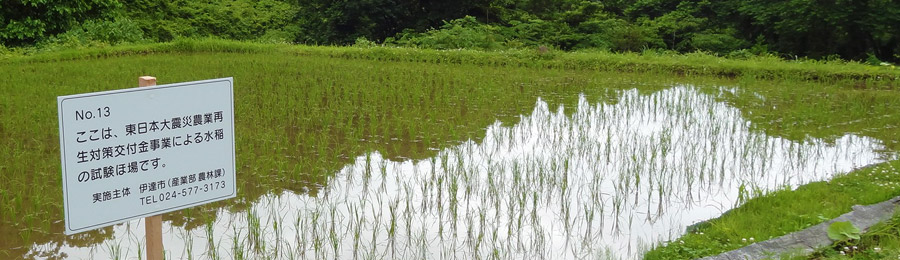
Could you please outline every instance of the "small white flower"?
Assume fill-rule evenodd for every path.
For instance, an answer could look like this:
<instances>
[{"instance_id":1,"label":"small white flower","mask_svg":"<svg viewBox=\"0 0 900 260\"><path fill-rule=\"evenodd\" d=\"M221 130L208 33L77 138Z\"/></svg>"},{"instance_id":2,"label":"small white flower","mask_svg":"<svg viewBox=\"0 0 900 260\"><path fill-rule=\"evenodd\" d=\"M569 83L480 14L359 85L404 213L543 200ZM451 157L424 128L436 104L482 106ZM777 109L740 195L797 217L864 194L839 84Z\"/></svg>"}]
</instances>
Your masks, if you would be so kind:
<instances>
[{"instance_id":1,"label":"small white flower","mask_svg":"<svg viewBox=\"0 0 900 260\"><path fill-rule=\"evenodd\" d=\"M846 254L845 251L840 251L840 252L841 255L845 255Z\"/></svg>"},{"instance_id":2,"label":"small white flower","mask_svg":"<svg viewBox=\"0 0 900 260\"><path fill-rule=\"evenodd\" d=\"M872 249L876 252L880 252L881 250L881 248L880 247L876 247Z\"/></svg>"},{"instance_id":3,"label":"small white flower","mask_svg":"<svg viewBox=\"0 0 900 260\"><path fill-rule=\"evenodd\" d=\"M741 241L745 243L747 242L747 239L746 238L742 238L742 240Z\"/></svg>"},{"instance_id":4,"label":"small white flower","mask_svg":"<svg viewBox=\"0 0 900 260\"><path fill-rule=\"evenodd\" d=\"M749 238L749 240L752 242L756 240L752 237Z\"/></svg>"},{"instance_id":5,"label":"small white flower","mask_svg":"<svg viewBox=\"0 0 900 260\"><path fill-rule=\"evenodd\" d=\"M842 251L849 251L849 248L845 246L845 248L844 246Z\"/></svg>"}]
</instances>

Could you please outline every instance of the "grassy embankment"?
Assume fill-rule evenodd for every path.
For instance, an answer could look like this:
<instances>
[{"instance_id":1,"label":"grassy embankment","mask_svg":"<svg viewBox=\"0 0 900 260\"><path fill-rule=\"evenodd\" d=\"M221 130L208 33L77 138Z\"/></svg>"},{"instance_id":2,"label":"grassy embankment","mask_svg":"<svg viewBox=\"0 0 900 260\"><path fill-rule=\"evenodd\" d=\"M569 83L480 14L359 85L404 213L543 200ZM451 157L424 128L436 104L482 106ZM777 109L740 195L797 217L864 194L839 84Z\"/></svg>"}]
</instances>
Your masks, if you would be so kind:
<instances>
[{"instance_id":1,"label":"grassy embankment","mask_svg":"<svg viewBox=\"0 0 900 260\"><path fill-rule=\"evenodd\" d=\"M403 48L377 47L368 48L289 45L285 44L262 44L209 39L205 40L179 40L174 42L136 45L127 45L104 48L64 50L45 53L38 51L30 55L20 55L8 54L4 59L11 61L53 61L139 54L162 53L232 52L241 53L286 53L337 58L419 62L539 68L578 69L643 73L647 72L695 76L714 76L765 79L813 80L818 81L851 80L856 87L867 87L866 83L894 87L900 74L894 66L870 66L856 62L804 60L790 61L770 56L759 56L746 59L728 59L702 53L679 54L659 53L648 51L641 53L618 53L585 51L581 52L536 51L528 49L490 52L467 50L451 50L447 51Z\"/></svg>"},{"instance_id":2,"label":"grassy embankment","mask_svg":"<svg viewBox=\"0 0 900 260\"><path fill-rule=\"evenodd\" d=\"M239 166L246 181L239 187L241 198L228 206L238 210L272 189L284 189L302 192L323 184L326 176L355 156L374 149L394 158L425 158L433 154L428 148L440 147L470 138L479 139L480 130L498 118L514 123L514 116L529 110L538 95L554 104L571 104L579 91L598 96L610 89L638 88L656 89L680 82L702 86L736 85L745 90L725 100L741 109L758 130L796 140L812 137L832 138L849 132L881 139L891 152L899 150L900 94L896 91L900 70L851 63L789 62L765 57L742 60L729 60L702 54L683 55L537 52L528 50L507 52L441 51L389 48L319 47L253 44L210 40L187 40L170 43L69 51L6 57L0 64L4 77L0 90L10 94L0 97L0 176L0 232L7 244L0 243L0 256L18 256L17 246L53 241L87 244L96 243L109 234L102 230L70 239L60 234L62 222L60 187L55 107L55 96L133 86L137 75L156 75L162 83L235 76L238 120L237 129L253 130L237 133ZM723 217L700 227L696 232L647 254L650 259L681 258L708 255L743 246L742 238L763 239L794 231L846 212L851 205L877 202L900 194L896 161L842 175L829 182L811 184L794 191L778 191L753 199ZM211 210L222 203L166 216L177 225L196 226L209 219ZM886 246L883 252L896 252ZM35 194L33 190L49 191Z\"/></svg>"}]
</instances>

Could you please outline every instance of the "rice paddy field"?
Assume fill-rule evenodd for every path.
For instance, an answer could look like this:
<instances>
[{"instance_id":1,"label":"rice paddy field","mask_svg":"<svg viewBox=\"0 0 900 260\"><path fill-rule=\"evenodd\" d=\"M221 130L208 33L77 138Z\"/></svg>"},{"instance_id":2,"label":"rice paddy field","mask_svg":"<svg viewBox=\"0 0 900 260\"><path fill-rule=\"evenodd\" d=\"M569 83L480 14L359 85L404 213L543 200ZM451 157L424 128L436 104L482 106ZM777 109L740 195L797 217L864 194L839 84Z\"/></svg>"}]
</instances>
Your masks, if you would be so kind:
<instances>
[{"instance_id":1,"label":"rice paddy field","mask_svg":"<svg viewBox=\"0 0 900 260\"><path fill-rule=\"evenodd\" d=\"M673 58L579 54L542 57L526 62L494 53L436 53L418 50L317 47L227 47L168 51L129 50L110 54L99 50L0 60L0 250L0 259L140 259L144 257L142 219L70 236L64 235L56 96L135 87L139 76L155 75L161 84L234 76L238 198L163 215L165 255L170 259L685 259L711 255L807 227L847 212L853 204L871 204L900 195L900 93L896 85L900 71L813 63L807 71L793 63L735 62L702 57ZM883 254L895 257L900 248L885 248Z\"/></svg>"}]
</instances>

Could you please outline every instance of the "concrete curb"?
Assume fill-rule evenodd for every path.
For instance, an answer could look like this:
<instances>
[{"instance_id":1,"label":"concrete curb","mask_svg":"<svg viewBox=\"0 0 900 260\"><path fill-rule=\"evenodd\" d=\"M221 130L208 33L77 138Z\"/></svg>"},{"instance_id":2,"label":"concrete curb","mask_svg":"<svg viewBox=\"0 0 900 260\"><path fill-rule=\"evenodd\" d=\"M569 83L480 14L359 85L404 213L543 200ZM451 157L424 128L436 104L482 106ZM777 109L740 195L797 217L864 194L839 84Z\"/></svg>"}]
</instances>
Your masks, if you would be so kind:
<instances>
[{"instance_id":1,"label":"concrete curb","mask_svg":"<svg viewBox=\"0 0 900 260\"><path fill-rule=\"evenodd\" d=\"M827 237L827 229L832 222L849 221L863 232L867 231L871 226L890 218L898 205L900 205L900 196L886 201L866 206L856 205L852 207L852 211L833 219L808 228L804 230L794 232L783 236L752 244L748 246L714 256L699 258L703 260L741 260L775 258L783 256L792 256L807 255L812 253L815 249L831 245L833 241Z\"/></svg>"}]
</instances>

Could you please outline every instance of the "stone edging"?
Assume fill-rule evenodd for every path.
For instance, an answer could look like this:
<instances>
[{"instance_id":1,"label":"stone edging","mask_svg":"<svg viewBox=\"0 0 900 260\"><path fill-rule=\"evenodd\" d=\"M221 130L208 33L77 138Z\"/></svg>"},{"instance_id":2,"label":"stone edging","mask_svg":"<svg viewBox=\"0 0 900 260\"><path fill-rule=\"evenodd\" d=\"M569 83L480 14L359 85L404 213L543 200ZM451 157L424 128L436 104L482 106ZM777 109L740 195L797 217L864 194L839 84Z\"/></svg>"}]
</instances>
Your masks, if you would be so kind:
<instances>
[{"instance_id":1,"label":"stone edging","mask_svg":"<svg viewBox=\"0 0 900 260\"><path fill-rule=\"evenodd\" d=\"M827 237L827 229L832 222L849 221L863 232L867 231L871 226L890 218L896 208L900 203L900 196L886 201L866 206L856 205L852 207L852 211L833 219L808 228L804 230L793 232L783 236L752 244L748 246L723 253L715 256L705 257L699 260L736 260L759 259L786 256L808 255L819 248L831 245L833 241Z\"/></svg>"}]
</instances>

